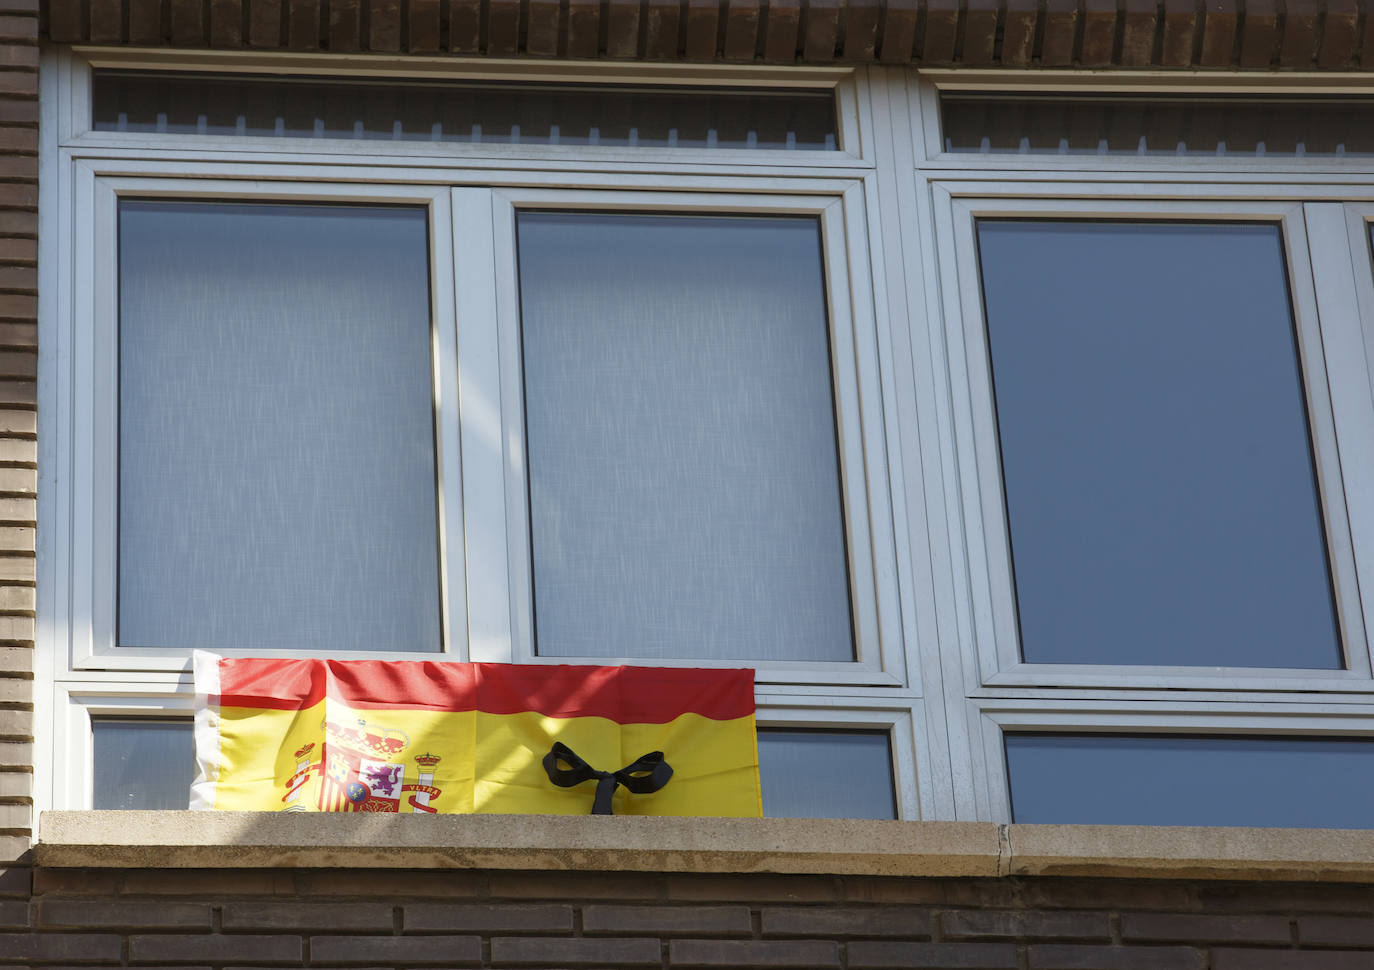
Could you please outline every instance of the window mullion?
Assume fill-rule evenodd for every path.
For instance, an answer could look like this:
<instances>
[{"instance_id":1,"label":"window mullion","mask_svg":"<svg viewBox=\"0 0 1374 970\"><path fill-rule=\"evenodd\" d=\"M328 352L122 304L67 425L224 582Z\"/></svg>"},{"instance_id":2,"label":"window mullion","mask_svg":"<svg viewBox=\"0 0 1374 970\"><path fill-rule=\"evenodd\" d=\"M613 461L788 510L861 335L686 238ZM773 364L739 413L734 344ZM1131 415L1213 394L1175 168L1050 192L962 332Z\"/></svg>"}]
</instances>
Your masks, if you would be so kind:
<instances>
[{"instance_id":1,"label":"window mullion","mask_svg":"<svg viewBox=\"0 0 1374 970\"><path fill-rule=\"evenodd\" d=\"M498 244L510 237L495 233L493 191L483 188L456 188L451 191L452 294L446 294L455 310L459 434L462 454L461 501L466 558L468 660L506 662L512 659L512 604L508 548L506 463L503 452L504 436L496 279L497 262L514 263L509 250L498 253ZM455 643L460 639L459 620L455 612L450 621ZM449 552L450 559L463 556L462 548Z\"/></svg>"}]
</instances>

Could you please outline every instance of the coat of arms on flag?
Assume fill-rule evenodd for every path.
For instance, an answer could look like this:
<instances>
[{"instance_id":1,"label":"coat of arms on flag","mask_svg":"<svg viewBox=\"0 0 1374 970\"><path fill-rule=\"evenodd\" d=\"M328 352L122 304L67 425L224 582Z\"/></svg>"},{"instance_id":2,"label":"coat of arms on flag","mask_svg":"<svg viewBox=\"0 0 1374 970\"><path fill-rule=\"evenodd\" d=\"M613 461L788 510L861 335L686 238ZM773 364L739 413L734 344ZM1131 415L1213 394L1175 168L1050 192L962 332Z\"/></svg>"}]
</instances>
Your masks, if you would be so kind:
<instances>
[{"instance_id":1,"label":"coat of arms on flag","mask_svg":"<svg viewBox=\"0 0 1374 970\"><path fill-rule=\"evenodd\" d=\"M231 810L426 813L589 813L738 816L761 816L752 670L463 663L225 658L197 651L195 658L197 776L191 791L191 808Z\"/></svg>"}]
</instances>

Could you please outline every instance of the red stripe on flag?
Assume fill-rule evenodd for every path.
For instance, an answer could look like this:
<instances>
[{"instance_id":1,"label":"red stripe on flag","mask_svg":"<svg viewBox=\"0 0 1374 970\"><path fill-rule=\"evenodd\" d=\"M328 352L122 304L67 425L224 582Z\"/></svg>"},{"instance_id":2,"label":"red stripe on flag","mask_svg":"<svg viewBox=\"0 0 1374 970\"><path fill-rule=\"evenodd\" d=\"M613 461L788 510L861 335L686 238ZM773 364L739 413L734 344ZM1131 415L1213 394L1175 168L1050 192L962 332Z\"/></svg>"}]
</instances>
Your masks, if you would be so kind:
<instances>
[{"instance_id":1,"label":"red stripe on flag","mask_svg":"<svg viewBox=\"0 0 1374 970\"><path fill-rule=\"evenodd\" d=\"M716 720L728 720L751 715L755 710L752 669L661 668L647 667L602 667L571 665L523 665L477 664L478 709L489 714L508 714L532 711L554 718L600 717L621 723L667 723L688 712Z\"/></svg>"},{"instance_id":2,"label":"red stripe on flag","mask_svg":"<svg viewBox=\"0 0 1374 970\"><path fill-rule=\"evenodd\" d=\"M288 710L302 710L315 706L327 697L357 708L417 708L459 712L474 710L474 665L461 663L309 660L227 658L220 661L220 706Z\"/></svg>"},{"instance_id":3,"label":"red stripe on flag","mask_svg":"<svg viewBox=\"0 0 1374 970\"><path fill-rule=\"evenodd\" d=\"M441 663L430 661L361 661L246 659L220 660L220 705L224 707L300 710L312 707L328 697L354 708L407 708L457 712L477 710L497 715L531 711L555 718L600 717L621 723L666 723L689 712L716 720L729 720L754 714L753 670L727 669Z\"/></svg>"}]
</instances>

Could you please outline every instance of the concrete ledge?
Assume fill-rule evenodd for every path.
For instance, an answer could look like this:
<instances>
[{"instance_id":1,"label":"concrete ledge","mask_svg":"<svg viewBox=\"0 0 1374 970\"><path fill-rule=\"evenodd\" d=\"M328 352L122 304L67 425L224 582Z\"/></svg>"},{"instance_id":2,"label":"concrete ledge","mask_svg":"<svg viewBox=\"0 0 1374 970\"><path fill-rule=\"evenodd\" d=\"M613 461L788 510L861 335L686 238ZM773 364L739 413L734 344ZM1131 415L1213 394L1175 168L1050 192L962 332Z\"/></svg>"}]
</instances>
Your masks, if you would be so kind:
<instances>
[{"instance_id":1,"label":"concrete ledge","mask_svg":"<svg viewBox=\"0 0 1374 970\"><path fill-rule=\"evenodd\" d=\"M160 868L283 867L510 869L886 875L932 877L1079 876L1130 878L1253 879L1374 883L1374 831L1047 825L998 825L993 823L565 816L286 814L274 812L43 812L34 856L39 866Z\"/></svg>"}]
</instances>

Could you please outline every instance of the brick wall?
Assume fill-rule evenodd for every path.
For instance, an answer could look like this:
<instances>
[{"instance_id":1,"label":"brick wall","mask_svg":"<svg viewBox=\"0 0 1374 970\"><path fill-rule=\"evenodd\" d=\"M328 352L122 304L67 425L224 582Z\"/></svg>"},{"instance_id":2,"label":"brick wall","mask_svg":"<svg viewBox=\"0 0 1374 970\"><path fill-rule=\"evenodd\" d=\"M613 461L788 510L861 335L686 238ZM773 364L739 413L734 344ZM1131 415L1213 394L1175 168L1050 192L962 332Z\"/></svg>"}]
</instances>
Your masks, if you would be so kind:
<instances>
[{"instance_id":1,"label":"brick wall","mask_svg":"<svg viewBox=\"0 0 1374 970\"><path fill-rule=\"evenodd\" d=\"M277 49L316 51L600 58L774 63L860 61L904 64L1024 67L1130 67L1355 70L1374 69L1374 18L1367 15L1368 0L1217 0L1204 4L1181 0L901 0L713 0L50 0L50 37L57 42L117 45Z\"/></svg>"},{"instance_id":2,"label":"brick wall","mask_svg":"<svg viewBox=\"0 0 1374 970\"><path fill-rule=\"evenodd\" d=\"M952 880L842 877L449 871L271 870L171 871L36 869L32 896L0 900L0 964L173 965L180 967L478 967L887 968L975 968L1015 970L1365 970L1374 966L1374 887L1338 885L1025 878Z\"/></svg>"},{"instance_id":3,"label":"brick wall","mask_svg":"<svg viewBox=\"0 0 1374 970\"><path fill-rule=\"evenodd\" d=\"M32 683L34 636L36 485L37 244L38 0L0 0L0 861L15 859L27 849L31 830L32 754ZM0 889L28 877L24 871L8 874L0 865Z\"/></svg>"}]
</instances>

